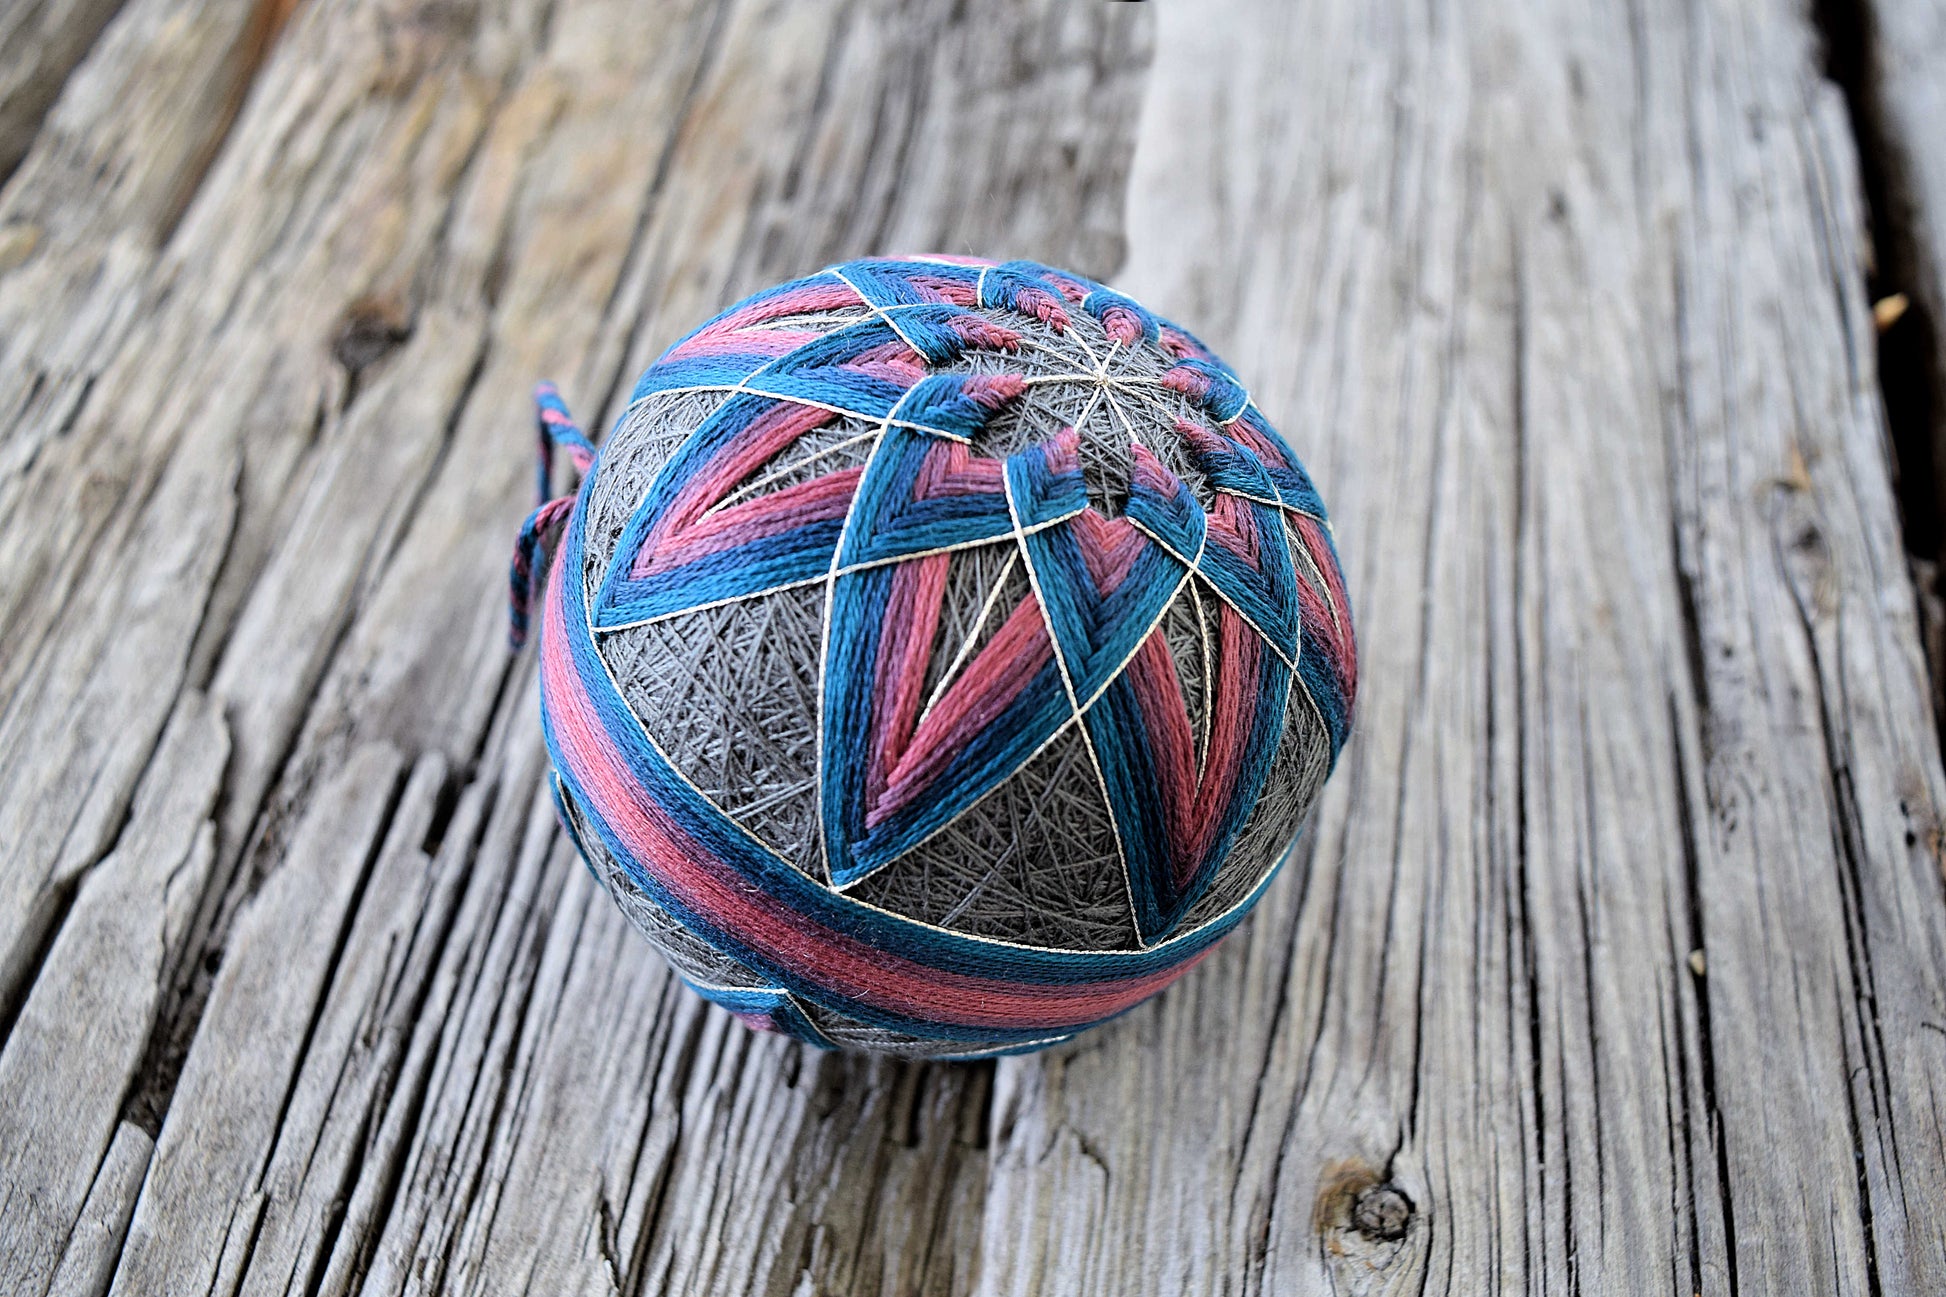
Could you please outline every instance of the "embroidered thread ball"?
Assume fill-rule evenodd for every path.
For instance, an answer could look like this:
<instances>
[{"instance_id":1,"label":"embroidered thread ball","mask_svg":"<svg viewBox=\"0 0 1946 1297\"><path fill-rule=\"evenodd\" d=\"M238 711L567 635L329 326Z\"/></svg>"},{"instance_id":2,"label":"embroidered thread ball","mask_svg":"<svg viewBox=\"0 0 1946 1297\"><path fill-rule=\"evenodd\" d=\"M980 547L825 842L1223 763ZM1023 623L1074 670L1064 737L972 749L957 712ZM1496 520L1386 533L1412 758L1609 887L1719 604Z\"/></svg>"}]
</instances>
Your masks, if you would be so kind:
<instances>
[{"instance_id":1,"label":"embroidered thread ball","mask_svg":"<svg viewBox=\"0 0 1946 1297\"><path fill-rule=\"evenodd\" d=\"M751 1024L823 1046L960 1058L1034 1049L1065 1039L1150 997L1208 953L1263 894L1344 743L1356 682L1350 613L1322 504L1299 460L1229 369L1190 334L1087 278L1029 263L918 257L850 262L749 297L672 346L642 377L600 455L542 386L542 498L550 445L568 447L585 476L577 495L545 503L523 531L513 570L515 642L538 593L542 712L562 821L599 881L691 987ZM539 592L540 551L560 537Z\"/></svg>"}]
</instances>

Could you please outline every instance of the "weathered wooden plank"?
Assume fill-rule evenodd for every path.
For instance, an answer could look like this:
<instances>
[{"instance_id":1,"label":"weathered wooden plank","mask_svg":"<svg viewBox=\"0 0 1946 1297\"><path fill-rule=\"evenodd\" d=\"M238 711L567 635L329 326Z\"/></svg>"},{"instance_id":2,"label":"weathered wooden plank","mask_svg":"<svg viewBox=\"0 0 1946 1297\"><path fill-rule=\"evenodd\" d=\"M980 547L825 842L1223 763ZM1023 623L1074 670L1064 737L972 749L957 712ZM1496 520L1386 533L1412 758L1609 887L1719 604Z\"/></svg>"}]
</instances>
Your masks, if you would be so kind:
<instances>
[{"instance_id":1,"label":"weathered wooden plank","mask_svg":"<svg viewBox=\"0 0 1946 1297\"><path fill-rule=\"evenodd\" d=\"M229 751L220 715L201 693L184 695L115 851L88 874L0 1055L0 1291L39 1293L50 1283L76 1222L101 1184L97 1171L118 1135L117 1124L213 859L209 818ZM125 1203L114 1241L128 1222Z\"/></svg>"},{"instance_id":2,"label":"weathered wooden plank","mask_svg":"<svg viewBox=\"0 0 1946 1297\"><path fill-rule=\"evenodd\" d=\"M68 84L29 156L0 195L0 217L12 249L0 264L0 407L9 413L0 463L0 614L15 629L0 667L0 832L15 850L0 880L0 1004L11 1002L80 873L106 852L172 705L184 675L212 583L228 553L251 538L236 533L238 476L278 478L299 438L253 437L247 458L237 444L238 421L208 417L247 389L219 383L185 359L186 340L222 303L183 284L172 330L150 318L175 273L156 248L196 185L255 64L236 56L254 22L251 5L133 0ZM257 358L233 349L223 358L247 374L262 370ZM146 320L142 345L127 345L130 331ZM260 401L242 406L260 419L271 411Z\"/></svg>"},{"instance_id":3,"label":"weathered wooden plank","mask_svg":"<svg viewBox=\"0 0 1946 1297\"><path fill-rule=\"evenodd\" d=\"M1158 1005L1064 1060L1002 1062L981 1275L987 1291L1927 1291L1941 1284L1939 1099L1946 1084L1942 997L1941 783L1871 368L1856 172L1836 90L1817 76L1812 32L1794 8L1629 6L1165 9L1132 186L1129 287L1164 311L1194 320L1263 387L1256 395L1303 450L1334 508L1361 624L1361 721L1305 853L1242 937ZM1415 1208L1395 1232L1377 1183L1400 1190Z\"/></svg>"},{"instance_id":4,"label":"weathered wooden plank","mask_svg":"<svg viewBox=\"0 0 1946 1297\"><path fill-rule=\"evenodd\" d=\"M131 0L108 27L88 59L63 86L60 100L39 129L35 148L0 194L0 407L9 417L8 437L0 451L0 516L10 516L32 500L37 530L22 528L7 551L0 597L27 637L0 667L0 688L14 684L71 585L72 550L113 518L97 503L60 516L46 506L87 483L119 482L131 447L101 436L102 421L77 426L80 409L132 325L143 318L170 278L161 246L201 180L287 4L203 3L196 0ZM95 476L78 470L100 464Z\"/></svg>"},{"instance_id":5,"label":"weathered wooden plank","mask_svg":"<svg viewBox=\"0 0 1946 1297\"><path fill-rule=\"evenodd\" d=\"M45 3L30 1L9 6L0 16L0 183L10 174L26 152L65 79L118 8L118 0L51 0Z\"/></svg>"},{"instance_id":6,"label":"weathered wooden plank","mask_svg":"<svg viewBox=\"0 0 1946 1297\"><path fill-rule=\"evenodd\" d=\"M61 1263L48 1290L51 1297L102 1297L107 1292L122 1249L128 1225L153 1149L153 1142L145 1131L129 1122L119 1126L68 1242Z\"/></svg>"},{"instance_id":7,"label":"weathered wooden plank","mask_svg":"<svg viewBox=\"0 0 1946 1297\"><path fill-rule=\"evenodd\" d=\"M509 669L500 604L507 540L530 488L527 385L561 373L592 423L632 367L733 293L875 245L993 247L1107 272L1118 254L1122 182L1147 41L1143 14L1024 3L973 16L922 5L595 3L485 11L324 2L299 11L182 217L160 211L161 254L128 252L119 227L59 219L3 284L63 287L118 270L92 334L34 333L13 371L24 403L6 547L32 649L7 657L9 752L22 754L0 804L42 836L8 881L24 915L0 925L26 980L71 888L108 845L169 698L187 680L221 704L235 748L215 807L211 878L136 1084L135 1111L161 1124L157 1153L115 1282L119 1292L179 1282L220 1291L501 1289L518 1273L543 1288L606 1287L625 1269L746 1290L808 1282L891 1291L963 1289L970 1280L987 1073L810 1060L745 1033L679 991L565 853L541 793L530 676ZM455 809L426 865L402 801L389 846L360 888L365 829L326 852L317 836L353 812L383 751L445 755ZM163 568L154 530L167 523L198 565L171 570L171 601L132 618L129 595ZM142 50L108 63L120 21L75 78L141 82ZM83 157L128 131L109 111L69 117L72 93L51 120L76 121ZM267 951L282 944L296 963L280 992L267 987ZM273 1034L247 1068L225 1066L251 1030ZM70 731L73 716L116 715L113 735ZM35 150L7 194L49 174ZM292 927L311 896L323 896L317 931Z\"/></svg>"},{"instance_id":8,"label":"weathered wooden plank","mask_svg":"<svg viewBox=\"0 0 1946 1297\"><path fill-rule=\"evenodd\" d=\"M391 818L394 851L409 851L430 813L435 780L416 779L407 786L400 816L392 816L401 766L397 754L380 744L357 748L340 773L324 786L295 830L284 861L249 900L232 934L202 1028L197 1034L160 1135L111 1292L136 1294L176 1288L207 1292L226 1270L238 1269L253 1247L270 1187L263 1179L263 1165L298 1094L295 1079L304 1055L324 1031L324 1043L344 1047L317 1012L325 989L342 969L341 945L370 864ZM296 1137L315 1141L314 1130Z\"/></svg>"},{"instance_id":9,"label":"weathered wooden plank","mask_svg":"<svg viewBox=\"0 0 1946 1297\"><path fill-rule=\"evenodd\" d=\"M427 756L412 773L394 814L385 845L360 891L293 1082L279 1112L275 1140L260 1179L265 1199L241 1292L311 1293L340 1230L347 1188L368 1157L375 1115L391 1092L441 945L447 935L465 872L456 862L476 831L478 798L471 799L445 828L453 849L432 857L425 850L447 774L443 759Z\"/></svg>"}]
</instances>

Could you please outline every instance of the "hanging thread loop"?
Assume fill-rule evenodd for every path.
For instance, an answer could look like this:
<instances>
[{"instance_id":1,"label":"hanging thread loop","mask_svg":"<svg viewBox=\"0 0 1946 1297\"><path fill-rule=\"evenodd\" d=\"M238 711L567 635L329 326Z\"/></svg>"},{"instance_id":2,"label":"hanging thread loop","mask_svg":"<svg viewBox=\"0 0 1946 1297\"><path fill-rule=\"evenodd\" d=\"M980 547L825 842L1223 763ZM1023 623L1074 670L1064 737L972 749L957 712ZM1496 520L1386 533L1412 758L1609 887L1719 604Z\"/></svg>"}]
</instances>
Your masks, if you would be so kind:
<instances>
[{"instance_id":1,"label":"hanging thread loop","mask_svg":"<svg viewBox=\"0 0 1946 1297\"><path fill-rule=\"evenodd\" d=\"M554 382L538 383L534 395L537 411L538 448L537 463L537 506L524 522L518 535L510 569L509 646L518 651L527 639L542 547L551 543L571 515L576 497L573 492L550 498L553 454L557 446L567 451L578 477L585 477L594 463L597 448L572 418Z\"/></svg>"}]
</instances>

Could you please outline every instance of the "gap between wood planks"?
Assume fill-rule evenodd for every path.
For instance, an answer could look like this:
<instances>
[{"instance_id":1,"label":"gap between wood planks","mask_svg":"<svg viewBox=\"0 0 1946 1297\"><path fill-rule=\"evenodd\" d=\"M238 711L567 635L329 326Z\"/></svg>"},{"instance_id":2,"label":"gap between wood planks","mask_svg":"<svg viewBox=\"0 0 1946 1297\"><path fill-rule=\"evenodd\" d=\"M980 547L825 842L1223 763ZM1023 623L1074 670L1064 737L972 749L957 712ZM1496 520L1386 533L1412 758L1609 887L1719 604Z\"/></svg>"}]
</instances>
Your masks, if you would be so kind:
<instances>
[{"instance_id":1,"label":"gap between wood planks","mask_svg":"<svg viewBox=\"0 0 1946 1297\"><path fill-rule=\"evenodd\" d=\"M1941 166L1934 138L1909 138L1893 101L1901 91L1884 73L1888 60L1898 58L1904 33L1888 31L1888 20L1903 21L1903 16L1881 12L1899 0L1812 0L1811 17L1824 43L1824 72L1843 93L1857 151L1870 226L1872 261L1866 279L1877 331L1877 376L1885 406L1905 542L1917 596L1936 721L1946 742L1946 587L1941 586L1946 556L1946 349L1936 315L1942 308L1941 270L1946 266L1946 247L1939 246L1940 229L1923 218L1921 166Z\"/></svg>"}]
</instances>

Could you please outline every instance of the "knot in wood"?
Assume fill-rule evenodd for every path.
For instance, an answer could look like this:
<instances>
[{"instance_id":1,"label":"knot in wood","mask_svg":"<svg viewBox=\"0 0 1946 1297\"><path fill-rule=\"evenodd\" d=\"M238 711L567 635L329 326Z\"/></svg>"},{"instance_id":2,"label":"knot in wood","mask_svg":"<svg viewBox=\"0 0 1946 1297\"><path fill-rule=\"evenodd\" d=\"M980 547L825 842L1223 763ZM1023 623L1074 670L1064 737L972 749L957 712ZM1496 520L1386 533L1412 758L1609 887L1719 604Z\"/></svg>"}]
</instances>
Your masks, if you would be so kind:
<instances>
[{"instance_id":1,"label":"knot in wood","mask_svg":"<svg viewBox=\"0 0 1946 1297\"><path fill-rule=\"evenodd\" d=\"M1412 1201L1399 1189L1388 1183L1369 1186L1355 1198L1350 1223L1358 1233L1376 1241L1392 1242L1404 1238L1414 1209Z\"/></svg>"}]
</instances>

